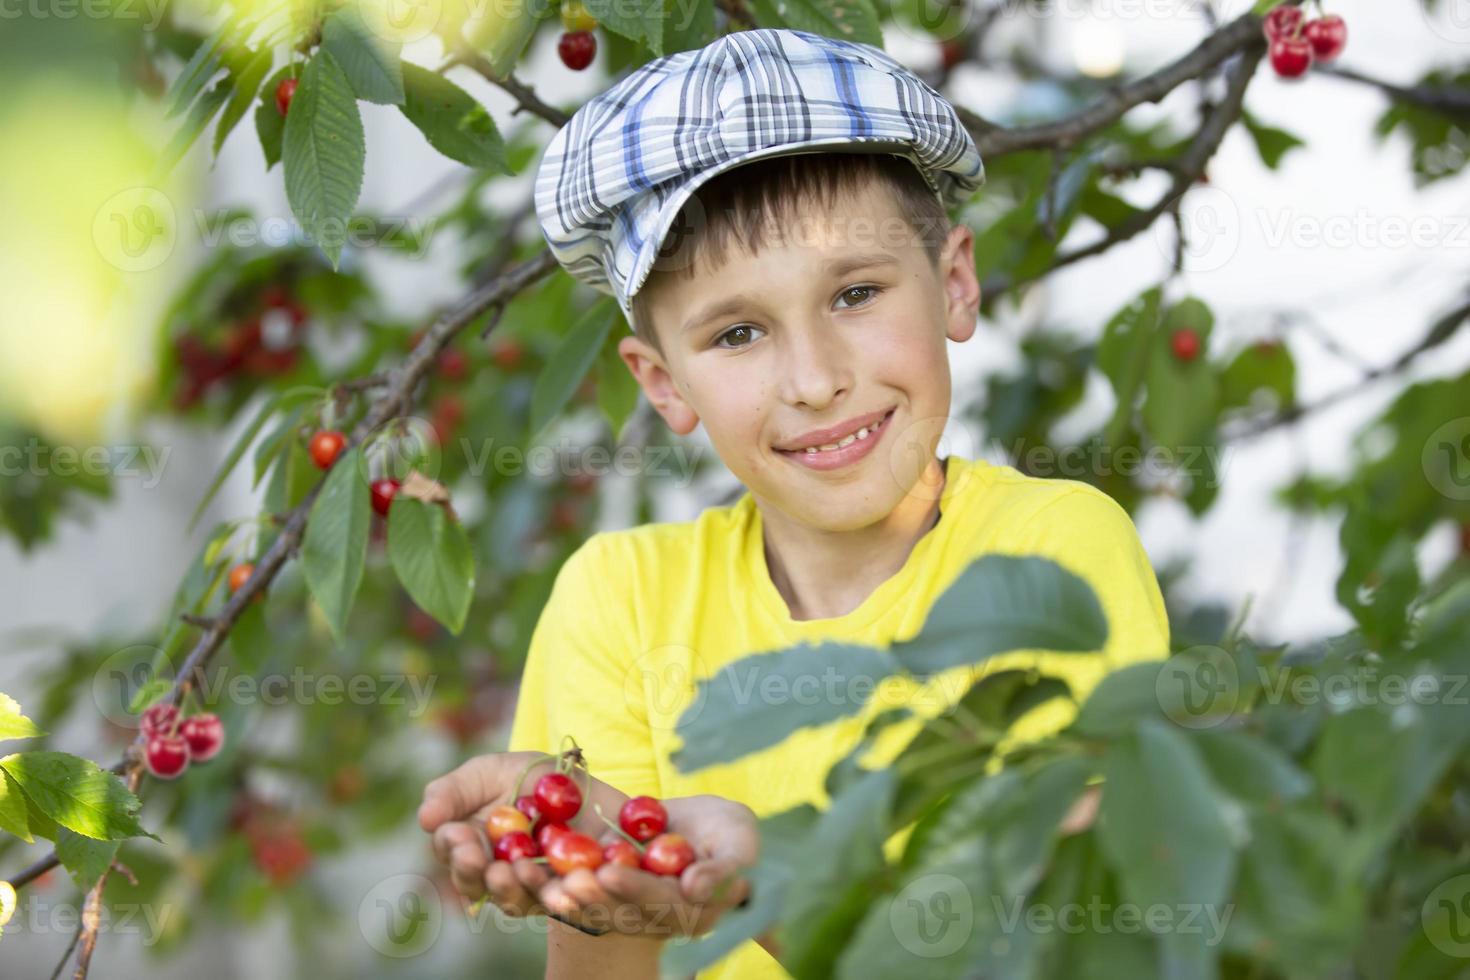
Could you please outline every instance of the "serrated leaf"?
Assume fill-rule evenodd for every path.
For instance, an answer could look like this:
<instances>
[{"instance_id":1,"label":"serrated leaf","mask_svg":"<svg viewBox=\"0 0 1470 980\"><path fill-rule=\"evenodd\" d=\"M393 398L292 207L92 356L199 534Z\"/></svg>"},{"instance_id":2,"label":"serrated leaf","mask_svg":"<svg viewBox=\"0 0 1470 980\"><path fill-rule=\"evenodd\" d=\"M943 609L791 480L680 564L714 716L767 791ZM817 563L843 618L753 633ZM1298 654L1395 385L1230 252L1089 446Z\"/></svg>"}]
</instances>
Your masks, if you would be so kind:
<instances>
[{"instance_id":1,"label":"serrated leaf","mask_svg":"<svg viewBox=\"0 0 1470 980\"><path fill-rule=\"evenodd\" d=\"M401 109L405 117L422 132L429 143L444 156L471 167L511 174L503 138L485 107L462 89L439 74L405 62L403 69L405 96Z\"/></svg>"},{"instance_id":2,"label":"serrated leaf","mask_svg":"<svg viewBox=\"0 0 1470 980\"><path fill-rule=\"evenodd\" d=\"M213 155L218 156L226 140L254 100L266 75L270 72L273 61L273 53L267 45L251 55L246 61L235 78L232 94L216 126L213 144Z\"/></svg>"},{"instance_id":3,"label":"serrated leaf","mask_svg":"<svg viewBox=\"0 0 1470 980\"><path fill-rule=\"evenodd\" d=\"M1101 606L1087 582L1048 558L988 555L971 564L933 605L918 636L892 646L891 655L906 669L922 677L961 665L976 664L1001 653L1020 650L1083 652L1099 650L1105 645L1109 627Z\"/></svg>"},{"instance_id":4,"label":"serrated leaf","mask_svg":"<svg viewBox=\"0 0 1470 980\"><path fill-rule=\"evenodd\" d=\"M1220 409L1219 380L1207 356L1208 344L1213 325L1213 314L1202 301L1187 298L1171 308L1151 341L1146 372L1146 394L1141 413L1145 429L1154 443L1178 452L1200 446L1215 427ZM1171 351L1171 341L1175 334L1185 330L1193 331L1198 338L1201 352L1197 358L1186 362L1179 360Z\"/></svg>"},{"instance_id":5,"label":"serrated leaf","mask_svg":"<svg viewBox=\"0 0 1470 980\"><path fill-rule=\"evenodd\" d=\"M306 65L286 116L283 140L283 158L288 201L297 220L336 268L345 242L345 230L361 191L365 158L364 133L353 90L345 74L330 53L321 50Z\"/></svg>"},{"instance_id":6,"label":"serrated leaf","mask_svg":"<svg viewBox=\"0 0 1470 980\"><path fill-rule=\"evenodd\" d=\"M276 104L275 94L281 82L288 77L293 77L297 67L288 63L268 79L260 89L260 99L254 115L256 129L268 172L281 158L285 121Z\"/></svg>"},{"instance_id":7,"label":"serrated leaf","mask_svg":"<svg viewBox=\"0 0 1470 980\"><path fill-rule=\"evenodd\" d=\"M139 826L136 815L141 804L116 775L102 770L91 761L59 751L36 751L16 754L0 759L0 765L20 786L32 803L56 824L88 837L105 840L142 836L158 839Z\"/></svg>"},{"instance_id":8,"label":"serrated leaf","mask_svg":"<svg viewBox=\"0 0 1470 980\"><path fill-rule=\"evenodd\" d=\"M360 12L354 5L348 4L329 15L323 27L322 47L331 54L341 68L357 96L367 101L380 104L402 105L405 97L403 74L400 61L401 44L390 42L373 32L364 21Z\"/></svg>"},{"instance_id":9,"label":"serrated leaf","mask_svg":"<svg viewBox=\"0 0 1470 980\"><path fill-rule=\"evenodd\" d=\"M4 693L0 693L0 740L32 738L47 734L22 713L19 703Z\"/></svg>"},{"instance_id":10,"label":"serrated leaf","mask_svg":"<svg viewBox=\"0 0 1470 980\"><path fill-rule=\"evenodd\" d=\"M409 498L396 498L388 511L388 549L390 561L399 580L416 604L457 636L463 628L474 592L475 568L471 546L462 526L450 517L443 506Z\"/></svg>"},{"instance_id":11,"label":"serrated leaf","mask_svg":"<svg viewBox=\"0 0 1470 980\"><path fill-rule=\"evenodd\" d=\"M530 433L532 440L539 436L546 425L560 414L592 367L613 325L622 314L612 297L603 297L592 304L568 333L536 379L532 395Z\"/></svg>"},{"instance_id":12,"label":"serrated leaf","mask_svg":"<svg viewBox=\"0 0 1470 980\"><path fill-rule=\"evenodd\" d=\"M85 893L110 866L122 844L120 840L99 840L78 834L64 827L59 827L55 844L56 856L69 873L79 889Z\"/></svg>"},{"instance_id":13,"label":"serrated leaf","mask_svg":"<svg viewBox=\"0 0 1470 980\"><path fill-rule=\"evenodd\" d=\"M809 697L799 693L806 689L819 690L830 678L837 678L836 691L874 690L880 680L898 671L897 662L884 650L825 641L817 645L803 644L781 651L751 655L734 662L710 677L700 680L693 700L676 725L684 744L671 757L677 768L684 773L741 757L776 744L799 729L823 724L859 712L868 700L855 696Z\"/></svg>"},{"instance_id":14,"label":"serrated leaf","mask_svg":"<svg viewBox=\"0 0 1470 980\"><path fill-rule=\"evenodd\" d=\"M355 448L341 455L326 477L325 484L313 504L301 550L303 572L308 588L325 614L336 642L344 643L347 618L363 577L371 512L369 487L360 473L360 451Z\"/></svg>"},{"instance_id":15,"label":"serrated leaf","mask_svg":"<svg viewBox=\"0 0 1470 980\"><path fill-rule=\"evenodd\" d=\"M28 808L26 798L20 787L8 773L0 769L0 829L9 833L28 843L34 840L30 830L27 812Z\"/></svg>"}]
</instances>

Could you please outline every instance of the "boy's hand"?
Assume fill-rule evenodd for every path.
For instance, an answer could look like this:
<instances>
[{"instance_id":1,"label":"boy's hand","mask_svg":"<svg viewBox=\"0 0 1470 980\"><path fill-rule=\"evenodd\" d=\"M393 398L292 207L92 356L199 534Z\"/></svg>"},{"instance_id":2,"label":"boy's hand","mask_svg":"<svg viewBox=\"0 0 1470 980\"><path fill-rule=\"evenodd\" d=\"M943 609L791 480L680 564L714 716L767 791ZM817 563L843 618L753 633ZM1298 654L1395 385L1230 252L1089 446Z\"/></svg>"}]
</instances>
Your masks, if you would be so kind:
<instances>
[{"instance_id":1,"label":"boy's hand","mask_svg":"<svg viewBox=\"0 0 1470 980\"><path fill-rule=\"evenodd\" d=\"M421 829L431 834L435 857L449 868L454 886L467 900L474 901L485 895L485 872L491 861L483 822L491 809L500 805L513 805L516 783L530 764L542 760L521 782L521 795L530 795L538 777L554 770L554 763L539 752L508 752L478 756L426 785L418 816ZM627 796L604 782L588 775L582 808L569 826L597 839L607 827L598 817L594 804L615 821Z\"/></svg>"},{"instance_id":2,"label":"boy's hand","mask_svg":"<svg viewBox=\"0 0 1470 980\"><path fill-rule=\"evenodd\" d=\"M682 834L693 848L697 859L677 878L660 876L619 865L605 865L593 872L581 868L559 879L544 865L529 859L491 863L484 878L493 902L510 915L553 913L562 919L594 929L662 939L708 932L722 914L749 896L749 883L741 873L755 864L760 854L756 816L747 806L716 796L704 795L662 801L669 815L668 832ZM608 829L596 837L605 845L620 836Z\"/></svg>"}]
</instances>

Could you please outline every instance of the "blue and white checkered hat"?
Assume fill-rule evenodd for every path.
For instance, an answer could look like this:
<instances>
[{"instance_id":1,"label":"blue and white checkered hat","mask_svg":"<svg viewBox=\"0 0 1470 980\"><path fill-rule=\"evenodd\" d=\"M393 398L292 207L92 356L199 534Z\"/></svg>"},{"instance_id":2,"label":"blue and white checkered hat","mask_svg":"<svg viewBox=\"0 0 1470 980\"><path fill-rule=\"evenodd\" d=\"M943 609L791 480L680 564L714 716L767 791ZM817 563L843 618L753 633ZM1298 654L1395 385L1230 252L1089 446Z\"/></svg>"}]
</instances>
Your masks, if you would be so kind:
<instances>
[{"instance_id":1,"label":"blue and white checkered hat","mask_svg":"<svg viewBox=\"0 0 1470 980\"><path fill-rule=\"evenodd\" d=\"M614 296L631 324L631 300L652 270L664 237L687 199L702 183L733 167L766 157L825 150L890 153L911 159L947 208L966 200L985 181L982 161L973 140L943 96L877 47L792 29L755 29L730 33L697 50L682 51L650 61L583 105L550 141L535 179L535 204L542 230L556 258L576 279Z\"/></svg>"}]
</instances>

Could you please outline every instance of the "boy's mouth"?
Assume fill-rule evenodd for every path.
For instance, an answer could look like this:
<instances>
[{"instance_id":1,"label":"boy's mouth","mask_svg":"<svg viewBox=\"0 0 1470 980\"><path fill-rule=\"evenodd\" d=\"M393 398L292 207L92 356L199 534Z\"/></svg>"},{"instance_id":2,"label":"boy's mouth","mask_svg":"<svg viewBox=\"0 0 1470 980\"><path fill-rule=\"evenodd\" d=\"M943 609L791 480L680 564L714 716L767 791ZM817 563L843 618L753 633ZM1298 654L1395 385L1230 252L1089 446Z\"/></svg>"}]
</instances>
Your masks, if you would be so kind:
<instances>
[{"instance_id":1,"label":"boy's mouth","mask_svg":"<svg viewBox=\"0 0 1470 980\"><path fill-rule=\"evenodd\" d=\"M812 468L829 469L845 466L862 458L870 452L884 431L895 410L889 409L883 412L856 418L841 427L851 429L844 435L822 443L815 443L815 437L796 440L800 448L788 448L776 447L780 454Z\"/></svg>"}]
</instances>

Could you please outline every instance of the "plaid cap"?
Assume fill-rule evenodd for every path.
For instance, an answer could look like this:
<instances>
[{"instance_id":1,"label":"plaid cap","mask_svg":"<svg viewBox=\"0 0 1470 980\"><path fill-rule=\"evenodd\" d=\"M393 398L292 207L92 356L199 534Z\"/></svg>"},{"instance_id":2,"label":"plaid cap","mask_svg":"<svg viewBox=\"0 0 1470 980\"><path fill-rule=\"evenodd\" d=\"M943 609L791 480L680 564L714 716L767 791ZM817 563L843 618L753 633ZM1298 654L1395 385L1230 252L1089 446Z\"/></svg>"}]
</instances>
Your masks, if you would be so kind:
<instances>
[{"instance_id":1,"label":"plaid cap","mask_svg":"<svg viewBox=\"0 0 1470 980\"><path fill-rule=\"evenodd\" d=\"M583 105L550 141L536 176L534 196L539 223L556 258L574 278L615 297L631 325L631 301L653 267L664 238L688 198L702 183L733 167L762 158L806 152L887 152L911 160L947 209L967 199L984 181L983 164L974 142L945 97L877 47L792 29L755 29L730 33L699 49L674 53L648 62Z\"/></svg>"}]
</instances>

